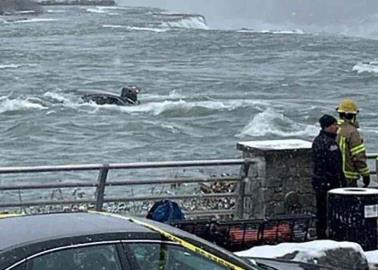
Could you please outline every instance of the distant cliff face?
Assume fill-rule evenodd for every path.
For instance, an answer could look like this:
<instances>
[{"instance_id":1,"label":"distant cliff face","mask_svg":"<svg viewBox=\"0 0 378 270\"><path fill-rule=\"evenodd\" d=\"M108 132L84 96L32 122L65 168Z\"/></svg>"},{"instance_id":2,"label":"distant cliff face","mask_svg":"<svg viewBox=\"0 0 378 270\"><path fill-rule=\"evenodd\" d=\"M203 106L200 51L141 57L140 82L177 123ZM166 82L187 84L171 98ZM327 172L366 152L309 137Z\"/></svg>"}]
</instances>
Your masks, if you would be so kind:
<instances>
[{"instance_id":1,"label":"distant cliff face","mask_svg":"<svg viewBox=\"0 0 378 270\"><path fill-rule=\"evenodd\" d=\"M38 4L33 2L30 0L0 0L0 15L12 15L22 13L32 13L37 14L42 13L42 9Z\"/></svg>"}]
</instances>

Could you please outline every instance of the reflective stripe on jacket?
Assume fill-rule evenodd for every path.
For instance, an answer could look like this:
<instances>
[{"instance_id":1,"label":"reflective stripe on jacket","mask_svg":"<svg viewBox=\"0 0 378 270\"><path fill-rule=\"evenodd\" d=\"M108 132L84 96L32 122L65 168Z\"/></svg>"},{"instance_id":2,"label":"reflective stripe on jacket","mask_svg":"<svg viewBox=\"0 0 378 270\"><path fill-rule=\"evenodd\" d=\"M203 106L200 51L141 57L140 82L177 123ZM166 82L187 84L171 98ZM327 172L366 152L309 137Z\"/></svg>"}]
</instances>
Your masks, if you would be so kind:
<instances>
[{"instance_id":1,"label":"reflective stripe on jacket","mask_svg":"<svg viewBox=\"0 0 378 270\"><path fill-rule=\"evenodd\" d=\"M343 120L339 120L339 127L338 134L336 139L339 145L342 154L343 166L343 170L346 178L352 180L357 180L360 176L366 176L370 174L370 171L366 161L367 160L366 153L366 149L361 138L356 126L352 123L348 121Z\"/></svg>"}]
</instances>

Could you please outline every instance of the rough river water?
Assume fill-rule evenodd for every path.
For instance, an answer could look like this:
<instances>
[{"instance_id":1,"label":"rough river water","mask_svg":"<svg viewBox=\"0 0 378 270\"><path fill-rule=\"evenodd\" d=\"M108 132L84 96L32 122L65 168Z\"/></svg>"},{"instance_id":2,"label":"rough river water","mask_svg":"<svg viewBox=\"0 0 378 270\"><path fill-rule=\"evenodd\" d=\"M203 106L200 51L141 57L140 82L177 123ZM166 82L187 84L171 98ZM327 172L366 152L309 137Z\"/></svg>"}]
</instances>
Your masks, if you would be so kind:
<instances>
[{"instance_id":1,"label":"rough river water","mask_svg":"<svg viewBox=\"0 0 378 270\"><path fill-rule=\"evenodd\" d=\"M294 28L258 29L247 27L212 27L203 16L192 14L178 14L171 10L121 5L114 7L63 6L44 7L44 14L36 17L0 19L0 138L0 166L47 165L82 163L100 163L233 158L241 156L235 147L238 141L296 138L311 140L318 132L317 119L325 112L336 116L335 107L344 97L354 98L360 106L360 126L369 153L378 151L377 92L378 74L377 49L378 41L372 38ZM84 103L79 95L82 90L104 90L119 93L125 83L141 86L140 105L124 107L109 105L102 106Z\"/></svg>"}]
</instances>

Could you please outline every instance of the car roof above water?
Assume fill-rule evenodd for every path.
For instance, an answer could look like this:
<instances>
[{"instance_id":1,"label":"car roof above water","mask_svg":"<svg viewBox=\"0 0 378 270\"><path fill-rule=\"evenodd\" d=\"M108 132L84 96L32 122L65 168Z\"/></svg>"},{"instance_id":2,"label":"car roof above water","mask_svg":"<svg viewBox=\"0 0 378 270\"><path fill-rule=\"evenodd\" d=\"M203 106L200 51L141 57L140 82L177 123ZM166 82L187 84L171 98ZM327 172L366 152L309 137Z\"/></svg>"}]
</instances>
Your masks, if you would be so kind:
<instances>
[{"instance_id":1,"label":"car roof above water","mask_svg":"<svg viewBox=\"0 0 378 270\"><path fill-rule=\"evenodd\" d=\"M144 238L160 238L159 234L143 226L134 223L124 218L118 216L106 215L95 213L63 213L35 215L25 216L21 215L12 217L0 218L0 251L13 247L57 239L76 237L86 235L92 235L117 234L121 233L125 234L123 238L139 238L138 235L143 235Z\"/></svg>"}]
</instances>

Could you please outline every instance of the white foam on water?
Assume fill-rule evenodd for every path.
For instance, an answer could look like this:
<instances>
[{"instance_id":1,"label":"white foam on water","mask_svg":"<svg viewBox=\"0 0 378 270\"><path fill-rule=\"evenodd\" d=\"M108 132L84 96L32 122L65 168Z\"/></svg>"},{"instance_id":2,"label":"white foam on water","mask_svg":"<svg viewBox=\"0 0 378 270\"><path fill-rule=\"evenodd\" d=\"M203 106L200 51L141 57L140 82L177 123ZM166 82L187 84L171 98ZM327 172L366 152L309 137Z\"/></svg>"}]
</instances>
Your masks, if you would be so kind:
<instances>
[{"instance_id":1,"label":"white foam on water","mask_svg":"<svg viewBox=\"0 0 378 270\"><path fill-rule=\"evenodd\" d=\"M183 19L176 21L170 21L162 22L162 27L169 28L180 28L193 29L197 29L208 30L209 28L206 23L203 17L198 16L194 16L194 17L183 18Z\"/></svg>"},{"instance_id":2,"label":"white foam on water","mask_svg":"<svg viewBox=\"0 0 378 270\"><path fill-rule=\"evenodd\" d=\"M89 13L108 14L106 15L119 15L118 13L110 12L109 8L104 7L100 6L96 6L98 7L90 8L86 8L85 11Z\"/></svg>"},{"instance_id":3,"label":"white foam on water","mask_svg":"<svg viewBox=\"0 0 378 270\"><path fill-rule=\"evenodd\" d=\"M232 111L239 108L248 107L254 107L257 105L262 105L266 106L267 104L261 101L241 100L215 101L186 101L181 99L179 100L166 100L159 102L144 102L139 105L135 106L120 106L107 104L103 105L97 105L96 103L92 102L74 105L75 107L82 106L87 106L93 108L97 110L102 109L118 110L127 113L149 113L155 115L159 115L163 114L167 112L178 112L183 115L190 112L201 108L206 109L210 111Z\"/></svg>"},{"instance_id":4,"label":"white foam on water","mask_svg":"<svg viewBox=\"0 0 378 270\"><path fill-rule=\"evenodd\" d=\"M180 13L178 11L174 11L164 10L166 11L162 11L158 14L165 15L176 15Z\"/></svg>"},{"instance_id":5,"label":"white foam on water","mask_svg":"<svg viewBox=\"0 0 378 270\"><path fill-rule=\"evenodd\" d=\"M14 23L35 23L46 22L59 21L58 19L48 18L31 18L29 19L25 19L14 21Z\"/></svg>"},{"instance_id":6,"label":"white foam on water","mask_svg":"<svg viewBox=\"0 0 378 270\"><path fill-rule=\"evenodd\" d=\"M107 25L102 25L103 28L127 29L127 30L132 31L146 31L159 33L161 32L165 32L169 30L170 29L165 28L165 29L160 28L144 27L127 26L119 25L111 25L105 24Z\"/></svg>"},{"instance_id":7,"label":"white foam on water","mask_svg":"<svg viewBox=\"0 0 378 270\"><path fill-rule=\"evenodd\" d=\"M33 14L36 12L33 10L21 10L23 11L17 11L13 13L15 14Z\"/></svg>"},{"instance_id":8,"label":"white foam on water","mask_svg":"<svg viewBox=\"0 0 378 270\"><path fill-rule=\"evenodd\" d=\"M171 90L168 95L150 94L143 94L143 99L146 99L147 101L166 100L177 100L184 99L187 97L178 90Z\"/></svg>"},{"instance_id":9,"label":"white foam on water","mask_svg":"<svg viewBox=\"0 0 378 270\"><path fill-rule=\"evenodd\" d=\"M1 97L0 100L0 113L16 111L23 110L36 110L34 109L40 110L47 109L47 108L40 104L33 102L29 99L22 99L20 98L12 99L8 97Z\"/></svg>"},{"instance_id":10,"label":"white foam on water","mask_svg":"<svg viewBox=\"0 0 378 270\"><path fill-rule=\"evenodd\" d=\"M233 111L239 108L245 108L254 107L257 105L262 105L267 106L266 102L255 100L245 100L239 99L241 100L214 101L192 101L188 102L183 100L177 101L171 101L165 102L161 108L161 112L164 112L166 110L170 110L175 108L179 110L185 109L188 110L202 108L214 111Z\"/></svg>"},{"instance_id":11,"label":"white foam on water","mask_svg":"<svg viewBox=\"0 0 378 270\"><path fill-rule=\"evenodd\" d=\"M90 13L107 13L107 11L103 9L102 9L95 7L97 8L86 8L85 10Z\"/></svg>"},{"instance_id":12,"label":"white foam on water","mask_svg":"<svg viewBox=\"0 0 378 270\"><path fill-rule=\"evenodd\" d=\"M126 28L131 31L145 31L156 32L160 33L161 32L165 32L169 30L169 29L156 28L142 27L135 27L127 26Z\"/></svg>"},{"instance_id":13,"label":"white foam on water","mask_svg":"<svg viewBox=\"0 0 378 270\"><path fill-rule=\"evenodd\" d=\"M22 66L23 65L17 64L0 64L0 69L16 69Z\"/></svg>"},{"instance_id":14,"label":"white foam on water","mask_svg":"<svg viewBox=\"0 0 378 270\"><path fill-rule=\"evenodd\" d=\"M372 61L370 62L365 62L357 63L357 64L353 66L352 70L357 72L358 74L363 73L378 73L378 61Z\"/></svg>"},{"instance_id":15,"label":"white foam on water","mask_svg":"<svg viewBox=\"0 0 378 270\"><path fill-rule=\"evenodd\" d=\"M107 10L107 9L110 10L132 10L136 9L134 7L118 6L99 6L98 8L104 9Z\"/></svg>"},{"instance_id":16,"label":"white foam on water","mask_svg":"<svg viewBox=\"0 0 378 270\"><path fill-rule=\"evenodd\" d=\"M67 11L63 10L46 10L47 13L64 13Z\"/></svg>"},{"instance_id":17,"label":"white foam on water","mask_svg":"<svg viewBox=\"0 0 378 270\"><path fill-rule=\"evenodd\" d=\"M43 96L46 97L50 98L61 103L69 103L71 102L70 99L60 94L53 92L49 92L49 91L45 93L44 92Z\"/></svg>"},{"instance_id":18,"label":"white foam on water","mask_svg":"<svg viewBox=\"0 0 378 270\"><path fill-rule=\"evenodd\" d=\"M38 65L36 64L0 64L0 69L16 69L24 67L34 67Z\"/></svg>"},{"instance_id":19,"label":"white foam on water","mask_svg":"<svg viewBox=\"0 0 378 270\"><path fill-rule=\"evenodd\" d=\"M172 124L165 123L161 123L161 125L160 126L165 129L169 131L174 134L176 134L180 133L180 128Z\"/></svg>"},{"instance_id":20,"label":"white foam on water","mask_svg":"<svg viewBox=\"0 0 378 270\"><path fill-rule=\"evenodd\" d=\"M302 29L284 30L263 30L245 29L239 29L241 30L237 30L237 32L242 33L259 33L276 34L305 34L305 31L301 30Z\"/></svg>"},{"instance_id":21,"label":"white foam on water","mask_svg":"<svg viewBox=\"0 0 378 270\"><path fill-rule=\"evenodd\" d=\"M102 25L103 28L126 28L126 26L118 25Z\"/></svg>"},{"instance_id":22,"label":"white foam on water","mask_svg":"<svg viewBox=\"0 0 378 270\"><path fill-rule=\"evenodd\" d=\"M299 123L294 121L287 117L283 114L275 111L269 108L262 112L255 115L252 120L248 123L236 137L243 137L246 135L256 137L261 137L265 136L269 134L277 135L281 137L306 136L315 136L319 132L319 128L315 125L308 125Z\"/></svg>"},{"instance_id":23,"label":"white foam on water","mask_svg":"<svg viewBox=\"0 0 378 270\"><path fill-rule=\"evenodd\" d=\"M298 29L293 29L295 30L265 30L261 31L261 33L265 33L278 34L304 34L306 33L302 30Z\"/></svg>"}]
</instances>

